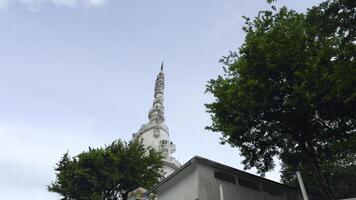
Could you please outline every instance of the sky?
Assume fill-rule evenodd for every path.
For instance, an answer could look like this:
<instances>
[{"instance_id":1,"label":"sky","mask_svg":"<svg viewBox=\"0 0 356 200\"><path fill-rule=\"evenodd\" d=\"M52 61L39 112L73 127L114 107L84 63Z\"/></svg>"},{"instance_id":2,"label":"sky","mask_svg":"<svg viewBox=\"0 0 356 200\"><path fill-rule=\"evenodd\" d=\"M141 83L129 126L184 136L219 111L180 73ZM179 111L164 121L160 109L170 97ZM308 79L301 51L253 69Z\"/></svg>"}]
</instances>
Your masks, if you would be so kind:
<instances>
[{"instance_id":1,"label":"sky","mask_svg":"<svg viewBox=\"0 0 356 200\"><path fill-rule=\"evenodd\" d=\"M137 132L141 125L148 122L147 116L153 100L154 81L163 60L166 79L165 98L166 123L170 130L171 139L176 145L175 157L182 163L197 155L243 170L238 149L219 144L220 133L213 133L203 128L211 123L209 114L206 113L204 104L215 100L212 96L204 92L208 80L216 77L223 72L219 59L231 50L236 50L242 44L245 35L242 29L244 21L241 16L257 16L258 11L269 7L264 0L85 0L0 0L0 199L23 200L27 199L46 200L60 199L58 195L47 192L46 188L55 178L54 170L55 164L67 150L73 156L92 147L100 147L117 139L130 140L133 133ZM306 8L317 5L321 0L279 0L276 4L278 8L284 5L304 13ZM275 171L266 174L268 178L279 182L278 165Z\"/></svg>"}]
</instances>

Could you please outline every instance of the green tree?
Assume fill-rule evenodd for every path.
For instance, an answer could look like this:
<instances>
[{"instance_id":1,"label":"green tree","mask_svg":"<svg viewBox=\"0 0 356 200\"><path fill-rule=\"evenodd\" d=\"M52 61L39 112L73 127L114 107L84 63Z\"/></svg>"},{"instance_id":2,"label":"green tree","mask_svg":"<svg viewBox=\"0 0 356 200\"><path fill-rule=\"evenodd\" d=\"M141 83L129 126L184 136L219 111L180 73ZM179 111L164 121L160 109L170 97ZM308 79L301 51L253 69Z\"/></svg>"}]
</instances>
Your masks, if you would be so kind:
<instances>
[{"instance_id":1,"label":"green tree","mask_svg":"<svg viewBox=\"0 0 356 200\"><path fill-rule=\"evenodd\" d=\"M119 140L114 142L110 145L103 148L89 148L89 150L71 158L66 152L55 167L56 175L56 180L47 187L50 192L55 192L61 195L63 200L96 200L100 199L115 200L122 199L126 200L129 192L139 187L149 188L155 185L162 177L163 169L162 171L163 163L161 154L149 148L145 148L141 141L134 140L128 143Z\"/></svg>"},{"instance_id":2,"label":"green tree","mask_svg":"<svg viewBox=\"0 0 356 200\"><path fill-rule=\"evenodd\" d=\"M330 181L330 186L335 198L342 199L356 196L356 172L355 174L356 166L356 138L355 136L346 142L335 142L332 147L331 150L333 156L325 158L319 158L322 167L325 173ZM302 173L304 182L308 190L315 194L321 193L320 192L317 187L317 183L313 176L312 169L307 164L300 163L299 166L290 165L284 164L281 171L282 173L282 181L287 184L293 186L298 187L298 181L295 175L296 170L300 170Z\"/></svg>"},{"instance_id":3,"label":"green tree","mask_svg":"<svg viewBox=\"0 0 356 200\"><path fill-rule=\"evenodd\" d=\"M247 17L244 29L247 37L238 52L233 52L220 60L224 65L224 75L209 81L206 90L215 96L214 102L206 105L207 110L211 115L213 124L206 128L213 131L222 133L221 143L228 143L240 149L245 168L256 167L259 173L263 174L274 168L274 158L278 157L287 168L307 168L313 171L311 175L324 199L331 199L333 195L326 173L328 172L321 162L333 160L335 154L332 150L335 143L347 142L355 135L356 125L356 106L355 102L356 92L355 88L356 82L356 22L355 1L349 0L337 0L325 2L308 10L306 14L297 13L284 7L277 11L266 11L260 16L251 21ZM345 153L349 149L340 149Z\"/></svg>"}]
</instances>

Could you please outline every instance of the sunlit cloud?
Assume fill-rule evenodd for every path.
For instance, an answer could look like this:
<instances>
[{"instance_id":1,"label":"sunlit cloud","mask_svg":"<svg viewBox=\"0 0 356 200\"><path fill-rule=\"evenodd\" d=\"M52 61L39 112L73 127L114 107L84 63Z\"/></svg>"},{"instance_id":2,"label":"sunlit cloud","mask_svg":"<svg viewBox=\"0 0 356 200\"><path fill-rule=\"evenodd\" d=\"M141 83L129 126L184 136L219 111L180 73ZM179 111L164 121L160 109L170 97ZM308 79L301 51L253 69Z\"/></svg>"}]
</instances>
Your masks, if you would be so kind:
<instances>
[{"instance_id":1,"label":"sunlit cloud","mask_svg":"<svg viewBox=\"0 0 356 200\"><path fill-rule=\"evenodd\" d=\"M102 6L106 4L107 2L107 0L88 0L88 4L92 6Z\"/></svg>"}]
</instances>

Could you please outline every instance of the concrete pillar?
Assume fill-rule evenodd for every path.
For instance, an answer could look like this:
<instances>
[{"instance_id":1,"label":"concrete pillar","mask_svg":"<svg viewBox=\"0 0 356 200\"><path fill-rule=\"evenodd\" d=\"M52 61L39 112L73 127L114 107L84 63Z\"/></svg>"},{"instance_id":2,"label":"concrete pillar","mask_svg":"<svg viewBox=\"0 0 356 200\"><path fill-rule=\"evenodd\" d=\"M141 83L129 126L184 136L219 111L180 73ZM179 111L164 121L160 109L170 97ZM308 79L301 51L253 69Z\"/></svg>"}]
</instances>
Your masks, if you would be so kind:
<instances>
[{"instance_id":1,"label":"concrete pillar","mask_svg":"<svg viewBox=\"0 0 356 200\"><path fill-rule=\"evenodd\" d=\"M304 184L302 178L301 173L302 172L298 171L296 172L300 187L302 192L303 198L305 200L309 200Z\"/></svg>"}]
</instances>

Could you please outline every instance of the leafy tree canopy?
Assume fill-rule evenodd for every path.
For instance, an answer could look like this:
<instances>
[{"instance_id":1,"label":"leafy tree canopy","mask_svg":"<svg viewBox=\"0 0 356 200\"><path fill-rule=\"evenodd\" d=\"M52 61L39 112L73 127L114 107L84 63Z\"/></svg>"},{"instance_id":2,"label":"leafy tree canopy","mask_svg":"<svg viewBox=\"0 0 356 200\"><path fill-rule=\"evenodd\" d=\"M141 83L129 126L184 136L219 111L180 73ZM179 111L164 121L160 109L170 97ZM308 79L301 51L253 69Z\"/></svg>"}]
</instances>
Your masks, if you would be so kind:
<instances>
[{"instance_id":1,"label":"leafy tree canopy","mask_svg":"<svg viewBox=\"0 0 356 200\"><path fill-rule=\"evenodd\" d=\"M325 199L332 199L329 181L325 176L327 172L321 162L334 159L333 146L338 143L348 142L356 133L356 106L355 102L356 94L356 7L356 0L335 0L325 2L308 10L306 14L297 13L284 7L277 11L264 11L262 15L251 20L247 18L243 29L246 33L246 38L238 52L232 52L220 60L224 65L224 74L208 82L207 91L215 95L215 101L206 105L207 110L211 115L213 124L206 128L213 131L222 133L221 143L227 143L239 148L244 159L243 163L246 168L256 167L259 173L263 174L274 168L274 158L278 157L284 165L299 168L306 166L313 171L313 177ZM347 148L340 151L348 152Z\"/></svg>"},{"instance_id":2,"label":"leafy tree canopy","mask_svg":"<svg viewBox=\"0 0 356 200\"><path fill-rule=\"evenodd\" d=\"M327 176L330 181L331 192L332 191L335 198L339 199L343 199L352 197L356 197L356 144L356 138L355 136L346 142L338 142L334 143L331 149L333 156L328 158L319 158L324 172ZM282 181L287 184L293 186L298 187L299 185L295 173L298 170L302 171L303 179L307 189L312 193L316 194L320 193L316 179L313 178L313 169L310 168L310 166L300 162L300 165L296 167L296 166L285 164L282 165Z\"/></svg>"},{"instance_id":3,"label":"leafy tree canopy","mask_svg":"<svg viewBox=\"0 0 356 200\"><path fill-rule=\"evenodd\" d=\"M150 188L156 184L162 177L162 172L163 162L160 153L154 151L153 149L145 148L141 141L134 140L128 143L119 140L114 142L110 145L103 148L89 148L89 150L71 158L68 153L65 153L55 168L56 174L56 180L47 188L51 192L55 192L61 195L63 200L70 200L74 199L89 200L105 199L110 200L127 199L128 192L140 187Z\"/></svg>"}]
</instances>

